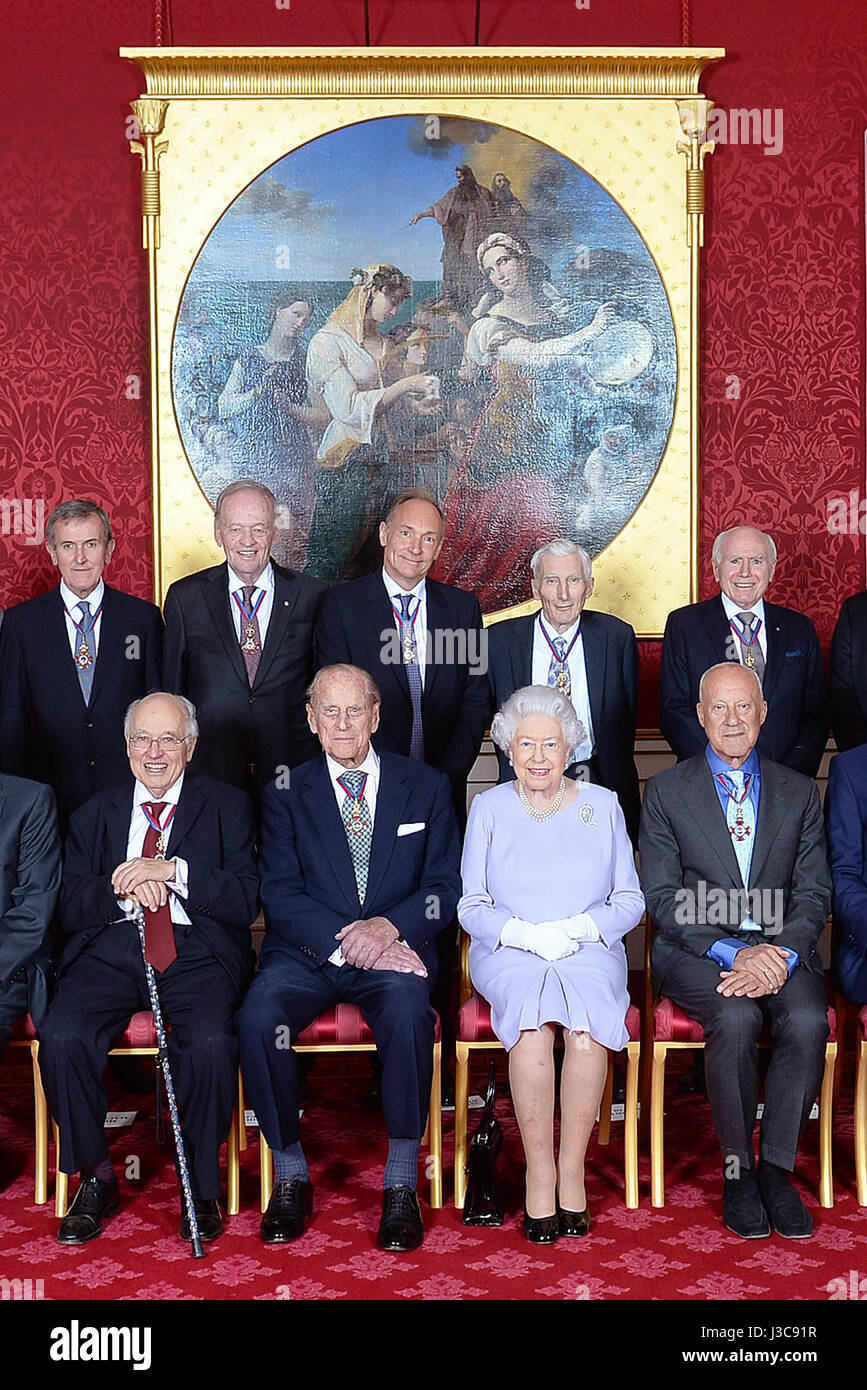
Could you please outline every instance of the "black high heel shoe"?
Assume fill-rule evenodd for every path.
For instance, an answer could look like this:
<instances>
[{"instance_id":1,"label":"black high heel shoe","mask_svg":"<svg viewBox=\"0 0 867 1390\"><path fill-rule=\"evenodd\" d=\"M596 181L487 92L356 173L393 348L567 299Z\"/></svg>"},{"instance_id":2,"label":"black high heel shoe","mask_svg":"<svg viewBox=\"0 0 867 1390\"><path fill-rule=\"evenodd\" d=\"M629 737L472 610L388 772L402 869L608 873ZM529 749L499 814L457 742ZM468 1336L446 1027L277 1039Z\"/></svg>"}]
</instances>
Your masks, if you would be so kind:
<instances>
[{"instance_id":1,"label":"black high heel shoe","mask_svg":"<svg viewBox=\"0 0 867 1390\"><path fill-rule=\"evenodd\" d=\"M528 1240L537 1244L551 1244L557 1241L561 1231L558 1214L541 1218L531 1218L524 1208L523 1233Z\"/></svg>"},{"instance_id":2,"label":"black high heel shoe","mask_svg":"<svg viewBox=\"0 0 867 1390\"><path fill-rule=\"evenodd\" d=\"M582 1237L587 1235L591 1228L591 1220L589 1209L585 1207L581 1212L575 1212L564 1209L558 1207L559 1235L569 1237Z\"/></svg>"}]
</instances>

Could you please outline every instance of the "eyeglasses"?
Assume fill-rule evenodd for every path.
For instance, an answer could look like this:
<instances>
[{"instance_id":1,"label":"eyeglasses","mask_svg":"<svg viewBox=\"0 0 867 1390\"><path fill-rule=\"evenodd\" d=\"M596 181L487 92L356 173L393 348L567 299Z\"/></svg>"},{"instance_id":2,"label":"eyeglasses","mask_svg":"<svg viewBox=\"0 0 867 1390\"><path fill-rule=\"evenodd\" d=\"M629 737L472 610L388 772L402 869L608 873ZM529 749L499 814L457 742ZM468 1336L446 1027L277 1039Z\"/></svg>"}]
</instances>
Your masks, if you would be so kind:
<instances>
[{"instance_id":1,"label":"eyeglasses","mask_svg":"<svg viewBox=\"0 0 867 1390\"><path fill-rule=\"evenodd\" d=\"M130 736L129 745L135 752L147 752L155 742L162 751L169 753L174 752L180 744L187 741L188 735L180 738L172 734L167 734L160 737L153 737L144 733L137 733Z\"/></svg>"}]
</instances>

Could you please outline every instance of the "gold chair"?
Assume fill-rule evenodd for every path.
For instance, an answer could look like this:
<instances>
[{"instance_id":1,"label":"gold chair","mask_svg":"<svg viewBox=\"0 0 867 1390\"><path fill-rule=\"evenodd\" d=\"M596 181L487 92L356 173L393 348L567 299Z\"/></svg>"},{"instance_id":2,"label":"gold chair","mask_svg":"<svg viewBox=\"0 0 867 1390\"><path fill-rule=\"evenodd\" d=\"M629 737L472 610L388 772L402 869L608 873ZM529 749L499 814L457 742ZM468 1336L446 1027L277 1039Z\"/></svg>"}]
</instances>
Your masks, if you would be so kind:
<instances>
[{"instance_id":1,"label":"gold chair","mask_svg":"<svg viewBox=\"0 0 867 1390\"><path fill-rule=\"evenodd\" d=\"M9 1046L29 1049L30 1053L34 1099L34 1203L42 1205L48 1201L48 1111L38 1061L38 1042L34 1025L28 1013L15 1027Z\"/></svg>"},{"instance_id":2,"label":"gold chair","mask_svg":"<svg viewBox=\"0 0 867 1390\"><path fill-rule=\"evenodd\" d=\"M867 1206L867 1004L858 1012L858 1031L856 1041L855 1114L854 1119L856 1180L858 1205L863 1207Z\"/></svg>"},{"instance_id":3,"label":"gold chair","mask_svg":"<svg viewBox=\"0 0 867 1390\"><path fill-rule=\"evenodd\" d=\"M456 1047L455 1114L455 1166L454 1179L456 1208L463 1209L466 1197L466 1186L469 1064L470 1054L479 1051L503 1050L492 1029L489 1004L475 992L470 978L468 962L470 937L462 930L460 953L460 1010L458 1019ZM624 1131L625 1204L630 1209L638 1208L638 1068L640 1052L640 1016L634 1005L630 1004L625 1021L628 1033ZM609 1054L608 1072L601 1102L597 1141L602 1146L610 1141L611 1105L613 1090L613 1056Z\"/></svg>"}]
</instances>

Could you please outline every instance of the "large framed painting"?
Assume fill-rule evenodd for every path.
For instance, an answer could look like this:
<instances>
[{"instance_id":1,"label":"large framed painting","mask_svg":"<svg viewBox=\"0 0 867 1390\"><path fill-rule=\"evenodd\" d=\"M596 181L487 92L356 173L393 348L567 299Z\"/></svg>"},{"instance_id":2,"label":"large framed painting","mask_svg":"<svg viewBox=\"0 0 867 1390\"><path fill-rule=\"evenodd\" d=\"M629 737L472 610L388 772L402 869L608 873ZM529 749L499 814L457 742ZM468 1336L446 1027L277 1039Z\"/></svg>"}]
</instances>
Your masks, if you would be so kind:
<instances>
[{"instance_id":1,"label":"large framed painting","mask_svg":"<svg viewBox=\"0 0 867 1390\"><path fill-rule=\"evenodd\" d=\"M449 51L437 56L410 51L204 50L122 50L143 70L148 88L134 110L134 150L142 159L144 241L150 261L156 574L160 596L175 577L220 558L213 539L213 504L222 486L244 476L266 483L279 499L280 537L274 558L331 582L358 576L379 563L378 525L397 493L420 486L434 492L445 513L445 541L433 574L477 593L486 614L500 614L530 599L529 557L544 541L566 535L582 544L594 560L597 604L631 622L641 635L659 635L670 608L695 598L698 431L698 294L708 102L699 89L702 71L721 51Z\"/></svg>"}]
</instances>

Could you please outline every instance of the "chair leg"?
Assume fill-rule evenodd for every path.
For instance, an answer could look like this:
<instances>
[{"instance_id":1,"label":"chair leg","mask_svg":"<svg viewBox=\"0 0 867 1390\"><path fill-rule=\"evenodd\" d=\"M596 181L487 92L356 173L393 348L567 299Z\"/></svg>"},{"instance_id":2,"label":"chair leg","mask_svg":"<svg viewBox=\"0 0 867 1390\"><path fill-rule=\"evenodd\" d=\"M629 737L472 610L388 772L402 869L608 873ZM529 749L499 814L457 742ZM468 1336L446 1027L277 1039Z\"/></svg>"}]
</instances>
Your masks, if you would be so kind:
<instances>
[{"instance_id":1,"label":"chair leg","mask_svg":"<svg viewBox=\"0 0 867 1390\"><path fill-rule=\"evenodd\" d=\"M52 1121L55 1149L55 1168L56 1172L55 1187L55 1213L57 1217L62 1218L66 1215L68 1207L68 1175L60 1169L60 1136L58 1127L55 1121Z\"/></svg>"},{"instance_id":2,"label":"chair leg","mask_svg":"<svg viewBox=\"0 0 867 1390\"><path fill-rule=\"evenodd\" d=\"M34 1141L35 1145L34 1168L34 1200L36 1204L42 1205L48 1202L49 1137L49 1117L48 1106L41 1079L41 1073L38 1060L38 1041L34 1040L31 1044L31 1056L34 1102Z\"/></svg>"},{"instance_id":3,"label":"chair leg","mask_svg":"<svg viewBox=\"0 0 867 1390\"><path fill-rule=\"evenodd\" d=\"M857 1198L859 1206L867 1208L867 1040L859 1037L857 1047L855 1094L854 1106L855 1110L855 1155Z\"/></svg>"},{"instance_id":4,"label":"chair leg","mask_svg":"<svg viewBox=\"0 0 867 1390\"><path fill-rule=\"evenodd\" d=\"M236 1107L233 1113L227 1143L227 1215L232 1216L237 1215L239 1210L240 1139L239 1134L242 1121L242 1114Z\"/></svg>"},{"instance_id":5,"label":"chair leg","mask_svg":"<svg viewBox=\"0 0 867 1390\"><path fill-rule=\"evenodd\" d=\"M627 1045L627 1061L624 1118L624 1159L625 1181L625 1203L628 1209L637 1209L639 1205L638 1172L638 1080L640 1045L638 1041L630 1041Z\"/></svg>"},{"instance_id":6,"label":"chair leg","mask_svg":"<svg viewBox=\"0 0 867 1390\"><path fill-rule=\"evenodd\" d=\"M467 1044L457 1041L456 1046L455 1106L455 1132L454 1191L455 1208L462 1210L465 1203L467 1182L465 1169L467 1154L467 1115L469 1048Z\"/></svg>"},{"instance_id":7,"label":"chair leg","mask_svg":"<svg viewBox=\"0 0 867 1390\"><path fill-rule=\"evenodd\" d=\"M237 1102L239 1122L239 1151L246 1151L248 1144L245 1117L245 1099L242 1075L239 1067L238 1078L238 1093Z\"/></svg>"},{"instance_id":8,"label":"chair leg","mask_svg":"<svg viewBox=\"0 0 867 1390\"><path fill-rule=\"evenodd\" d=\"M601 1146L606 1146L610 1142L611 1122L611 1108L613 1096L614 1055L609 1049L606 1079L600 1103L600 1112L597 1135L597 1143Z\"/></svg>"},{"instance_id":9,"label":"chair leg","mask_svg":"<svg viewBox=\"0 0 867 1390\"><path fill-rule=\"evenodd\" d=\"M440 1209L442 1205L442 1108L441 1079L442 1043L438 1042L434 1044L433 1057L433 1071L430 1108L427 1129L429 1137L429 1152L428 1161L430 1185L429 1201L432 1209Z\"/></svg>"},{"instance_id":10,"label":"chair leg","mask_svg":"<svg viewBox=\"0 0 867 1390\"><path fill-rule=\"evenodd\" d=\"M667 1046L664 1042L654 1042L651 1079L650 1120L651 1186L651 1206L660 1208L664 1206L664 1143L663 1128L664 1106L664 1087Z\"/></svg>"},{"instance_id":11,"label":"chair leg","mask_svg":"<svg viewBox=\"0 0 867 1390\"><path fill-rule=\"evenodd\" d=\"M273 1185L273 1161L271 1151L260 1129L259 1149L260 1155L260 1205L262 1213L266 1212Z\"/></svg>"},{"instance_id":12,"label":"chair leg","mask_svg":"<svg viewBox=\"0 0 867 1390\"><path fill-rule=\"evenodd\" d=\"M819 1119L820 1155L819 1159L820 1193L820 1203L823 1208L830 1208L834 1206L833 1183L833 1165L832 1160L834 1097L835 1080L838 1045L836 1041L827 1043L826 1047L824 1071L819 1100Z\"/></svg>"}]
</instances>

